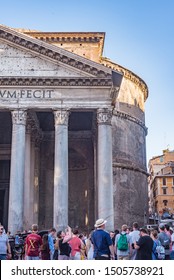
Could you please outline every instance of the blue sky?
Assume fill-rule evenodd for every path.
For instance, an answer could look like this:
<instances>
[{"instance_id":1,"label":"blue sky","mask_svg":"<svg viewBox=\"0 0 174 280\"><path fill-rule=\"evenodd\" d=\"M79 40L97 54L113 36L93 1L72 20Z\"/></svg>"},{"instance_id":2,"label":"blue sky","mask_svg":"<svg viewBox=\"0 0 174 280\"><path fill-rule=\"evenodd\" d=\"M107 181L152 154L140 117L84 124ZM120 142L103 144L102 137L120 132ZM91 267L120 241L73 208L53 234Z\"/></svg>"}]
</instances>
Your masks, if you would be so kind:
<instances>
[{"instance_id":1,"label":"blue sky","mask_svg":"<svg viewBox=\"0 0 174 280\"><path fill-rule=\"evenodd\" d=\"M132 71L143 79L149 87L149 97L145 104L146 114L146 125L148 128L148 135L146 139L147 155L147 161L153 156L162 154L162 150L168 148L174 150L174 130L173 126L174 114L173 106L174 106L173 90L174 68L174 0L86 0L82 1L74 0L59 1L53 0L46 1L36 0L25 1L21 0L7 0L1 2L0 13L0 23L15 28L25 28L43 31L56 31L60 32L85 31L97 31L106 32L105 45L103 55Z\"/></svg>"}]
</instances>

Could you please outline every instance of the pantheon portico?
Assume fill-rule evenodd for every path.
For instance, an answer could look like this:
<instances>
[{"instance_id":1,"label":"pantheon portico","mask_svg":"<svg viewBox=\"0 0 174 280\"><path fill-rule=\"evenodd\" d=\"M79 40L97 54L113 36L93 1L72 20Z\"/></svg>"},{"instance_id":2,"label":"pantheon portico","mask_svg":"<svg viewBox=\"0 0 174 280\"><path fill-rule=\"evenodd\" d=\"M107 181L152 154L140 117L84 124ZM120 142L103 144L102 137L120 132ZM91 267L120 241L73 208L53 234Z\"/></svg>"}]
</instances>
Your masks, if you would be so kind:
<instances>
[{"instance_id":1,"label":"pantheon portico","mask_svg":"<svg viewBox=\"0 0 174 280\"><path fill-rule=\"evenodd\" d=\"M60 230L68 225L90 231L93 227L96 218L102 217L108 221L107 226L109 230L119 226L122 222L143 221L147 208L147 183L145 143L146 129L144 122L144 105L148 92L146 84L137 76L128 70L106 59L101 59L104 41L104 33L54 33L34 32L23 30L17 30L0 25L0 173L0 222L13 233L18 230L29 229L33 223L38 223L40 229L55 227Z\"/></svg>"}]
</instances>

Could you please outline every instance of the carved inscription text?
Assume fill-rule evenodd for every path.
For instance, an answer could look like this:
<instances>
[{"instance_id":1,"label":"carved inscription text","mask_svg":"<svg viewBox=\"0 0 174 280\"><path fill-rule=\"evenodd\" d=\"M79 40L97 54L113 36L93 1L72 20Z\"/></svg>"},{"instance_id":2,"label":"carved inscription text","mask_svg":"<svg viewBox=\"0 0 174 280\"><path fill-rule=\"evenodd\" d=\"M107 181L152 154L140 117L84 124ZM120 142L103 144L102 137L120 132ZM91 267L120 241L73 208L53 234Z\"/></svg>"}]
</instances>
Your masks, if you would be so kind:
<instances>
[{"instance_id":1,"label":"carved inscription text","mask_svg":"<svg viewBox=\"0 0 174 280\"><path fill-rule=\"evenodd\" d=\"M23 89L19 90L5 89L1 89L0 92L0 99L8 99L6 98L15 99L47 99L47 98L51 99L52 95L54 91L55 90L47 89Z\"/></svg>"}]
</instances>

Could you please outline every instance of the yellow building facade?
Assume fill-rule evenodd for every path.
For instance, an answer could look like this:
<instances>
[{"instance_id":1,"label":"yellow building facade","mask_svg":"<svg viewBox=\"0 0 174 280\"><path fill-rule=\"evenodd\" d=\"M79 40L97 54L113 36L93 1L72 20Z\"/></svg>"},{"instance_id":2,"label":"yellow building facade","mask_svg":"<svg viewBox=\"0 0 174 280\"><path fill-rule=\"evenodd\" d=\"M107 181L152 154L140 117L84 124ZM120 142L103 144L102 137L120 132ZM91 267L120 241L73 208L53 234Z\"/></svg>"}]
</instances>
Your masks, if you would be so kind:
<instances>
[{"instance_id":1,"label":"yellow building facade","mask_svg":"<svg viewBox=\"0 0 174 280\"><path fill-rule=\"evenodd\" d=\"M148 188L149 186L149 210L150 214L160 216L167 212L170 214L174 214L174 151L165 150L162 155L152 158L149 162L149 174L150 172Z\"/></svg>"}]
</instances>

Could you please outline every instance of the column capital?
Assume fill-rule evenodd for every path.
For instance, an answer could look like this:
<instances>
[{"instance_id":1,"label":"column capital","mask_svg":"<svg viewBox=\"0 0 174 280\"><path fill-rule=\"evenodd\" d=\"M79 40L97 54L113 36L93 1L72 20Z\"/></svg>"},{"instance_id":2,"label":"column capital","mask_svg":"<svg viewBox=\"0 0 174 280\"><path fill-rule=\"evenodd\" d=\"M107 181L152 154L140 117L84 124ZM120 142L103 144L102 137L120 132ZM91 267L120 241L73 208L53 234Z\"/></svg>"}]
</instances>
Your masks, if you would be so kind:
<instances>
[{"instance_id":1,"label":"column capital","mask_svg":"<svg viewBox=\"0 0 174 280\"><path fill-rule=\"evenodd\" d=\"M13 110L15 111L11 111L12 118L12 122L13 124L22 125L26 125L27 116L27 112L23 110Z\"/></svg>"},{"instance_id":2,"label":"column capital","mask_svg":"<svg viewBox=\"0 0 174 280\"><path fill-rule=\"evenodd\" d=\"M112 109L102 108L100 109L98 109L97 112L97 122L99 125L102 124L107 125L111 125L112 113Z\"/></svg>"},{"instance_id":3,"label":"column capital","mask_svg":"<svg viewBox=\"0 0 174 280\"><path fill-rule=\"evenodd\" d=\"M55 111L54 112L55 126L60 125L66 125L67 127L68 123L69 117L69 112L70 114L69 110L57 110Z\"/></svg>"}]
</instances>

